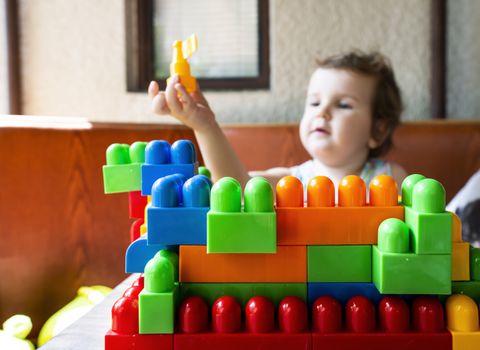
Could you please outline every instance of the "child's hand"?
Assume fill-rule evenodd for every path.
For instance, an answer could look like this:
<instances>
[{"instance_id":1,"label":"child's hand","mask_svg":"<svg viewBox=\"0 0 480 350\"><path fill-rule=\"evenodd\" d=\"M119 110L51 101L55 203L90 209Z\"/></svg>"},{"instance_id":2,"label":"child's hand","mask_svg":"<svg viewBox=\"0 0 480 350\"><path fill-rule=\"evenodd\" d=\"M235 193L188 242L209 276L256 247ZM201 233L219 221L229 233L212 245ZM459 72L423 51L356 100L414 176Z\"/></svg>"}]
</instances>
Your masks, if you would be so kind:
<instances>
[{"instance_id":1,"label":"child's hand","mask_svg":"<svg viewBox=\"0 0 480 350\"><path fill-rule=\"evenodd\" d=\"M197 90L191 94L187 92L184 86L179 83L179 77L175 75L167 86L165 91L160 91L158 83L152 81L148 88L148 94L152 101L152 109L154 113L162 115L169 114L196 131L200 131L204 128L208 128L215 121L215 117L206 100L197 85Z\"/></svg>"}]
</instances>

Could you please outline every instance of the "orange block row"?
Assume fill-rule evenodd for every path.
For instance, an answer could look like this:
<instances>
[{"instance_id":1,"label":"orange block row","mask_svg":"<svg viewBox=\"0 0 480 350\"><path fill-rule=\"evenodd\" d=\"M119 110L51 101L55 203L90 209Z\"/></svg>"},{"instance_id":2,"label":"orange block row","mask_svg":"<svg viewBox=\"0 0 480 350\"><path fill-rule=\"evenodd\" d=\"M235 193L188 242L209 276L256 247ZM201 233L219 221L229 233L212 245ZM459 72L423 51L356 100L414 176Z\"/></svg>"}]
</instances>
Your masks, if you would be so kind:
<instances>
[{"instance_id":1,"label":"orange block row","mask_svg":"<svg viewBox=\"0 0 480 350\"><path fill-rule=\"evenodd\" d=\"M303 283L307 281L307 255L305 246L278 246L276 254L207 254L206 246L180 246L180 267L179 276L180 282L244 282L248 283L263 282L298 282Z\"/></svg>"},{"instance_id":2,"label":"orange block row","mask_svg":"<svg viewBox=\"0 0 480 350\"><path fill-rule=\"evenodd\" d=\"M338 207L276 208L277 220L277 245L330 245L334 244L341 245L358 245L377 244L378 228L381 222L388 218L397 218L404 221L404 208L401 206L383 207Z\"/></svg>"}]
</instances>

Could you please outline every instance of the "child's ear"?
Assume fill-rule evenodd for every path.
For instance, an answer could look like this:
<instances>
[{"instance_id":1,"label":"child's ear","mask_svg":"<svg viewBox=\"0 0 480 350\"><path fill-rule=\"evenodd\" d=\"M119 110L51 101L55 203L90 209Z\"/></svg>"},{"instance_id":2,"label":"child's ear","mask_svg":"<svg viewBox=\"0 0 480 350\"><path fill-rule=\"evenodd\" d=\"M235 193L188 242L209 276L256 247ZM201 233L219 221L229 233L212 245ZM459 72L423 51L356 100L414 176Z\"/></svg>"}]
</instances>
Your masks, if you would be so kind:
<instances>
[{"instance_id":1,"label":"child's ear","mask_svg":"<svg viewBox=\"0 0 480 350\"><path fill-rule=\"evenodd\" d=\"M367 144L369 149L374 149L378 147L379 146L379 142L372 136L373 137L370 137Z\"/></svg>"}]
</instances>

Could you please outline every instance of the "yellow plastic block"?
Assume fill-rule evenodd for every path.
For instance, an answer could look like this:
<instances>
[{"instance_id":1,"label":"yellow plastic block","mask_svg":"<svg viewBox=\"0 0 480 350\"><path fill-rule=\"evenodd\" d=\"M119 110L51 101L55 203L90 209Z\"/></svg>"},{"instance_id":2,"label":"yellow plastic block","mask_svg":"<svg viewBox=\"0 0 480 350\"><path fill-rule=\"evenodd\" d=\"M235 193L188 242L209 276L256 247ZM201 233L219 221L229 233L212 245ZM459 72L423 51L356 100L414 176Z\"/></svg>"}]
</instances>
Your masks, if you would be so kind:
<instances>
[{"instance_id":1,"label":"yellow plastic block","mask_svg":"<svg viewBox=\"0 0 480 350\"><path fill-rule=\"evenodd\" d=\"M182 246L180 248L180 282L243 282L247 283L266 282L285 282L290 283L307 281L307 255L305 246L278 246L277 253L273 254L207 254L206 246Z\"/></svg>"},{"instance_id":2,"label":"yellow plastic block","mask_svg":"<svg viewBox=\"0 0 480 350\"><path fill-rule=\"evenodd\" d=\"M470 278L470 247L469 243L465 242L452 242L452 281L468 281Z\"/></svg>"},{"instance_id":3,"label":"yellow plastic block","mask_svg":"<svg viewBox=\"0 0 480 350\"><path fill-rule=\"evenodd\" d=\"M459 294L450 296L446 302L447 322L447 326L452 335L452 350L476 350L480 349L480 334L479 325L478 306L473 299L465 295Z\"/></svg>"},{"instance_id":4,"label":"yellow plastic block","mask_svg":"<svg viewBox=\"0 0 480 350\"><path fill-rule=\"evenodd\" d=\"M457 214L452 213L452 242L462 242L462 227L460 218L456 215Z\"/></svg>"}]
</instances>

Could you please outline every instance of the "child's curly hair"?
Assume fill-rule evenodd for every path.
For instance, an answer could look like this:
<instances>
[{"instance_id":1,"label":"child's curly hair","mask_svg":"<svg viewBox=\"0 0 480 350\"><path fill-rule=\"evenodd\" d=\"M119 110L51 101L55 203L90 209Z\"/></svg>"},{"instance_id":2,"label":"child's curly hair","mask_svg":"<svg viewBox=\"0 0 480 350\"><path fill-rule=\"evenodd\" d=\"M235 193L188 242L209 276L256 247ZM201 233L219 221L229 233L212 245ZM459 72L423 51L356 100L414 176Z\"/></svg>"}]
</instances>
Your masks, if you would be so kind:
<instances>
[{"instance_id":1,"label":"child's curly hair","mask_svg":"<svg viewBox=\"0 0 480 350\"><path fill-rule=\"evenodd\" d=\"M353 51L332 56L325 59L317 60L318 67L323 68L333 68L350 70L354 72L361 73L374 77L377 81L375 96L372 108L372 128L371 133L373 138L378 142L379 146L369 150L368 158L375 158L385 154L392 147L392 135L394 130L400 121L400 116L403 110L403 104L400 90L396 82L393 70L389 59L379 52L365 53L359 50Z\"/></svg>"}]
</instances>

